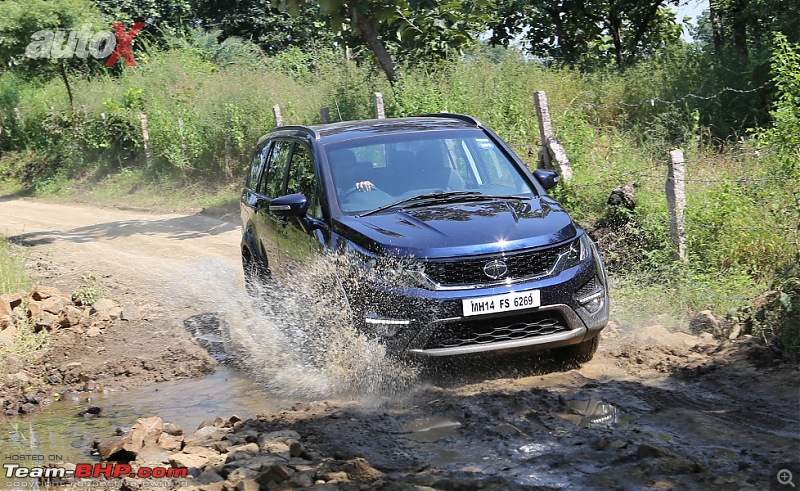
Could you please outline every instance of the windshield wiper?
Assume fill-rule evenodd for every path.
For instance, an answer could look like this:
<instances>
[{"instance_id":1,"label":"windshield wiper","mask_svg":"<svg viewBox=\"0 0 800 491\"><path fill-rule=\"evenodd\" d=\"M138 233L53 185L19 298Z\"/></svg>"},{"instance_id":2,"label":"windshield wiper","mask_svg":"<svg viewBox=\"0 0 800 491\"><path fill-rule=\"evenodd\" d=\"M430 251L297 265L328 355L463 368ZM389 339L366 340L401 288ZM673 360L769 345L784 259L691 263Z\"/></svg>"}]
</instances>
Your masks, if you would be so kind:
<instances>
[{"instance_id":1,"label":"windshield wiper","mask_svg":"<svg viewBox=\"0 0 800 491\"><path fill-rule=\"evenodd\" d=\"M408 208L413 207L424 206L433 203L460 202L469 201L495 199L514 199L521 200L528 199L528 197L511 195L487 195L477 191L452 191L448 192L441 192L427 193L407 198L382 206L370 211L355 216L362 217L376 214L389 209L404 205Z\"/></svg>"}]
</instances>

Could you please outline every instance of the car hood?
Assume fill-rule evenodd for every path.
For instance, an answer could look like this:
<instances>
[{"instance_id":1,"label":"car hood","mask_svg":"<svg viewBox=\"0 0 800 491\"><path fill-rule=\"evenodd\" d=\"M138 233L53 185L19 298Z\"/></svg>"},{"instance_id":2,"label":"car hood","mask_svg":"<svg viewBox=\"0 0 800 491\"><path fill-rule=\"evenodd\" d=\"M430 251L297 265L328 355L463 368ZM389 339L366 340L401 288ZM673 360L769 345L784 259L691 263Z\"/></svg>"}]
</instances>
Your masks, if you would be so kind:
<instances>
[{"instance_id":1,"label":"car hood","mask_svg":"<svg viewBox=\"0 0 800 491\"><path fill-rule=\"evenodd\" d=\"M519 249L544 246L565 241L576 236L577 231L575 225L560 204L548 197L524 199L497 199L473 202L439 204L395 210L362 217L344 216L334 221L334 231L345 238L375 253L431 258L486 254Z\"/></svg>"}]
</instances>

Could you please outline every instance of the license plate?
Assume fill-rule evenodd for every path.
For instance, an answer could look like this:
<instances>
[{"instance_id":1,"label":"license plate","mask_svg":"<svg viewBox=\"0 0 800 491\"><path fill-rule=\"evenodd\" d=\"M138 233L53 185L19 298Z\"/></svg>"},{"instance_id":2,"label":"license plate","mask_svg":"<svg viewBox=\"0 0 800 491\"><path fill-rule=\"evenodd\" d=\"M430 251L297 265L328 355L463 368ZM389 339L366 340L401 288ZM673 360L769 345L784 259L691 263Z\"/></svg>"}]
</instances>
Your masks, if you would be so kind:
<instances>
[{"instance_id":1,"label":"license plate","mask_svg":"<svg viewBox=\"0 0 800 491\"><path fill-rule=\"evenodd\" d=\"M540 306L540 290L531 290L533 291L517 292L462 300L463 310L463 316L472 316L526 309L535 308Z\"/></svg>"}]
</instances>

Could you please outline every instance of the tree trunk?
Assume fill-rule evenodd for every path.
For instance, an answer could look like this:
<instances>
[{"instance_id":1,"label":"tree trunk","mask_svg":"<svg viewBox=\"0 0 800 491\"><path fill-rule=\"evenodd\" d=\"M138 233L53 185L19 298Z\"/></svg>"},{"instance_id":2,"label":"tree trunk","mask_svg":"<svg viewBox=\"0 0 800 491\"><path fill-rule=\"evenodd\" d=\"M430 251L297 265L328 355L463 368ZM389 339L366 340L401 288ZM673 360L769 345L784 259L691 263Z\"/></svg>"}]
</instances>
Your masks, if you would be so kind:
<instances>
[{"instance_id":1,"label":"tree trunk","mask_svg":"<svg viewBox=\"0 0 800 491\"><path fill-rule=\"evenodd\" d=\"M733 9L733 20L732 25L734 46L739 53L745 56L748 56L747 35L747 0L738 0L732 5Z\"/></svg>"},{"instance_id":2,"label":"tree trunk","mask_svg":"<svg viewBox=\"0 0 800 491\"><path fill-rule=\"evenodd\" d=\"M389 81L393 86L396 81L397 77L393 61L380 38L379 38L375 28L370 21L366 14L360 14L355 10L355 2L351 10L351 14L361 35L374 55L378 63L385 73Z\"/></svg>"},{"instance_id":3,"label":"tree trunk","mask_svg":"<svg viewBox=\"0 0 800 491\"><path fill-rule=\"evenodd\" d=\"M75 108L74 99L69 82L64 63L63 58L60 61L60 73L65 85L68 95L73 115L75 112Z\"/></svg>"},{"instance_id":4,"label":"tree trunk","mask_svg":"<svg viewBox=\"0 0 800 491\"><path fill-rule=\"evenodd\" d=\"M723 42L718 18L717 11L714 0L709 0L709 15L712 28L713 38L714 45L716 54L720 56Z\"/></svg>"}]
</instances>

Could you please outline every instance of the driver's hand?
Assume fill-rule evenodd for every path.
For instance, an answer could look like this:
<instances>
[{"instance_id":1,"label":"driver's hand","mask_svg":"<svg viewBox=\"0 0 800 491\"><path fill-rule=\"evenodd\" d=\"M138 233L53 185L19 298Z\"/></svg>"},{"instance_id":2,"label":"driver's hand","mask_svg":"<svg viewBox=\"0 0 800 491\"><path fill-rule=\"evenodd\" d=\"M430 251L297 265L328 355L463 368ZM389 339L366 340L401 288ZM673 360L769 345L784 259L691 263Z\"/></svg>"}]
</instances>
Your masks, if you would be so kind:
<instances>
[{"instance_id":1,"label":"driver's hand","mask_svg":"<svg viewBox=\"0 0 800 491\"><path fill-rule=\"evenodd\" d=\"M355 186L357 190L362 191L370 191L374 188L374 184L367 180L365 181L361 181L356 183Z\"/></svg>"}]
</instances>

